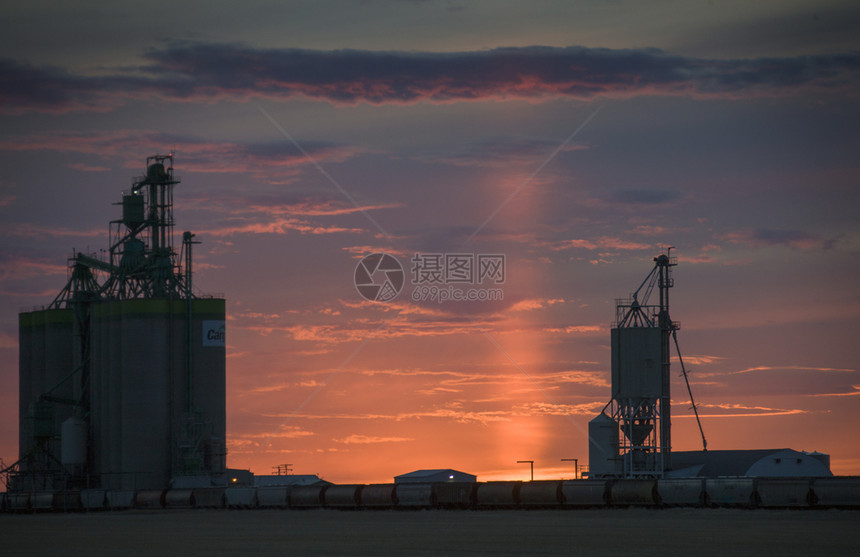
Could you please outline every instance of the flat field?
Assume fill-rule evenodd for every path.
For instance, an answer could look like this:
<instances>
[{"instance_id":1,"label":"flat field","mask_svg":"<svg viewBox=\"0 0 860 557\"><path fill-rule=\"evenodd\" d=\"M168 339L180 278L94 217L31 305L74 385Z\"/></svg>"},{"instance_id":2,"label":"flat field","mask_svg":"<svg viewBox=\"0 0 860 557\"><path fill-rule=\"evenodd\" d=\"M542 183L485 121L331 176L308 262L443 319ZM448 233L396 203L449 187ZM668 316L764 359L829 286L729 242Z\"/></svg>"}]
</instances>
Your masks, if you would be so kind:
<instances>
[{"instance_id":1,"label":"flat field","mask_svg":"<svg viewBox=\"0 0 860 557\"><path fill-rule=\"evenodd\" d=\"M834 510L652 509L631 508L591 510L395 511L279 510L188 510L101 512L97 513L0 515L0 555L18 556L41 555L57 556L214 555L545 555L679 555L683 553L696 557L711 555L860 555L860 511Z\"/></svg>"}]
</instances>

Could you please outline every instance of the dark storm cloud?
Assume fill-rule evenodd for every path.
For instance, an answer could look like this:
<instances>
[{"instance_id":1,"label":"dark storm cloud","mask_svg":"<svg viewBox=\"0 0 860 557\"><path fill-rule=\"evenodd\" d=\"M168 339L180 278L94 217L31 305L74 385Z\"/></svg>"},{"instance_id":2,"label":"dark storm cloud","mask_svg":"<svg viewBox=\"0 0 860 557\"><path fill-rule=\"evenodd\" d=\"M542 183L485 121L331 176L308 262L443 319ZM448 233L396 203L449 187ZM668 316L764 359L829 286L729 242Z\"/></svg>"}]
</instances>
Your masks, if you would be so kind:
<instances>
[{"instance_id":1,"label":"dark storm cloud","mask_svg":"<svg viewBox=\"0 0 860 557\"><path fill-rule=\"evenodd\" d=\"M715 42L719 42L725 57L730 52L776 52L789 53L841 51L856 48L856 38L860 29L860 5L849 3L842 5L828 5L824 1L806 8L794 9L787 6L780 12L750 14L745 18L734 18L713 22L706 33L701 27L693 30L678 30L684 37L681 42L687 52L713 52Z\"/></svg>"},{"instance_id":2,"label":"dark storm cloud","mask_svg":"<svg viewBox=\"0 0 860 557\"><path fill-rule=\"evenodd\" d=\"M457 166L479 166L483 167L502 166L509 166L513 164L519 164L534 165L559 147L557 140L553 141L540 139L500 138L495 138L468 145L454 153L440 153L425 155L425 159ZM560 147L560 152L569 152L587 149L587 146L579 144L565 144Z\"/></svg>"},{"instance_id":3,"label":"dark storm cloud","mask_svg":"<svg viewBox=\"0 0 860 557\"><path fill-rule=\"evenodd\" d=\"M72 110L109 110L141 91L142 85L148 85L148 80L115 76L99 77L75 75L59 68L49 67L39 68L7 59L0 59L0 112L11 114L31 111L54 112L64 112Z\"/></svg>"},{"instance_id":4,"label":"dark storm cloud","mask_svg":"<svg viewBox=\"0 0 860 557\"><path fill-rule=\"evenodd\" d=\"M749 245L753 247L776 246L784 246L799 250L826 250L833 247L835 240L828 239L819 234L798 230L760 229L748 229L725 235L727 239L734 243Z\"/></svg>"},{"instance_id":5,"label":"dark storm cloud","mask_svg":"<svg viewBox=\"0 0 860 557\"><path fill-rule=\"evenodd\" d=\"M76 75L57 68L38 68L11 61L0 62L0 80L4 112L106 109L130 99L158 98L175 101L246 100L250 98L288 99L299 95L343 104L365 102L373 104L505 99L535 99L564 97L587 99L599 96L674 95L729 98L790 93L802 88L843 89L857 86L860 54L838 54L766 59L708 60L671 55L656 49L627 49L530 47L451 53L389 52L348 50L326 51L291 49L258 49L240 45L197 44L175 46L146 53L149 63L133 74L129 72L95 76Z\"/></svg>"}]
</instances>

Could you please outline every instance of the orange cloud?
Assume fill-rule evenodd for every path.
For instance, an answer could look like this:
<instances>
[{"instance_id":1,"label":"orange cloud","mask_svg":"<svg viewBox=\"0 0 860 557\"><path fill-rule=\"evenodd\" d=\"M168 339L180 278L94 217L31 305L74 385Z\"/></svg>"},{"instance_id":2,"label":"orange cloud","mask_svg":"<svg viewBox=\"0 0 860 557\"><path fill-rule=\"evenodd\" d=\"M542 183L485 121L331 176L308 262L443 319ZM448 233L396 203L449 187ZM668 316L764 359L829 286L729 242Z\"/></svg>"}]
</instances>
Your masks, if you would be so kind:
<instances>
[{"instance_id":1,"label":"orange cloud","mask_svg":"<svg viewBox=\"0 0 860 557\"><path fill-rule=\"evenodd\" d=\"M338 443L349 444L367 444L390 443L395 443L413 441L415 440L413 438L401 437L386 437L370 436L355 434L346 437L332 440Z\"/></svg>"},{"instance_id":2,"label":"orange cloud","mask_svg":"<svg viewBox=\"0 0 860 557\"><path fill-rule=\"evenodd\" d=\"M803 366L758 366L732 372L728 372L729 375L742 374L764 371L776 371L787 370L808 371L831 372L856 372L857 370L849 368L808 367Z\"/></svg>"}]
</instances>

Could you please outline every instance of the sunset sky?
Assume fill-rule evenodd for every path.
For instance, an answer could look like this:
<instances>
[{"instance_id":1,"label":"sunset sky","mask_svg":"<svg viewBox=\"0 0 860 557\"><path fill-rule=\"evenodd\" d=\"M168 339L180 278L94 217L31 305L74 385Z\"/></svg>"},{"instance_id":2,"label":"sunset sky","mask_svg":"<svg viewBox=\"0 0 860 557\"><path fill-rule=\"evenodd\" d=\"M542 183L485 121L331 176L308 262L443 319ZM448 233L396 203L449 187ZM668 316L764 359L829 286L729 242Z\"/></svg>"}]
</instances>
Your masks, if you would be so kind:
<instances>
[{"instance_id":1,"label":"sunset sky","mask_svg":"<svg viewBox=\"0 0 860 557\"><path fill-rule=\"evenodd\" d=\"M267 475L278 463L337 482L382 482L418 468L456 468L483 479L528 479L528 466L515 461L535 460L535 478L572 477L567 457L587 462L586 424L609 400L609 334L617 299L636 290L665 246L678 256L671 311L711 449L789 448L830 453L835 474L860 474L860 218L860 7L854 2L810 1L513 1L99 2L54 3L37 0L4 5L0 59L0 456L7 465L17 459L18 311L49 303L65 284L71 250L95 252L108 248L108 222L121 216L116 204L150 155L175 151L177 244L184 229L197 234L195 287L198 292L223 294L227 300L227 465ZM504 299L489 301L413 301L414 254L505 255ZM388 252L404 266L406 283L398 297L388 302L366 302L353 285L355 268L364 254ZM702 448L678 365L673 367L673 445L677 451Z\"/></svg>"}]
</instances>

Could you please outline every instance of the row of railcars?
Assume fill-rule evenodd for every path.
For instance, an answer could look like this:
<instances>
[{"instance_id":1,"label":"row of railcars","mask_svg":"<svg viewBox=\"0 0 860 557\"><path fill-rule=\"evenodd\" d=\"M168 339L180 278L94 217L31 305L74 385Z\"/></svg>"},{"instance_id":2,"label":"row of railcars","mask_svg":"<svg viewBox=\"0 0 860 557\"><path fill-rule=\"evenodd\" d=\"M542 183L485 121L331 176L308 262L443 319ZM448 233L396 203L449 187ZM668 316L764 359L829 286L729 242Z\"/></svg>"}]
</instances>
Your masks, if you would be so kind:
<instances>
[{"instance_id":1,"label":"row of railcars","mask_svg":"<svg viewBox=\"0 0 860 557\"><path fill-rule=\"evenodd\" d=\"M817 508L860 508L860 477L804 478L739 478L695 478L667 479L469 482L376 484L329 484L264 487L220 487L184 489L124 491L95 489L67 492L0 493L0 510L7 512L86 511L135 509L268 509L415 509L432 508L455 509L545 508L660 507Z\"/></svg>"}]
</instances>

